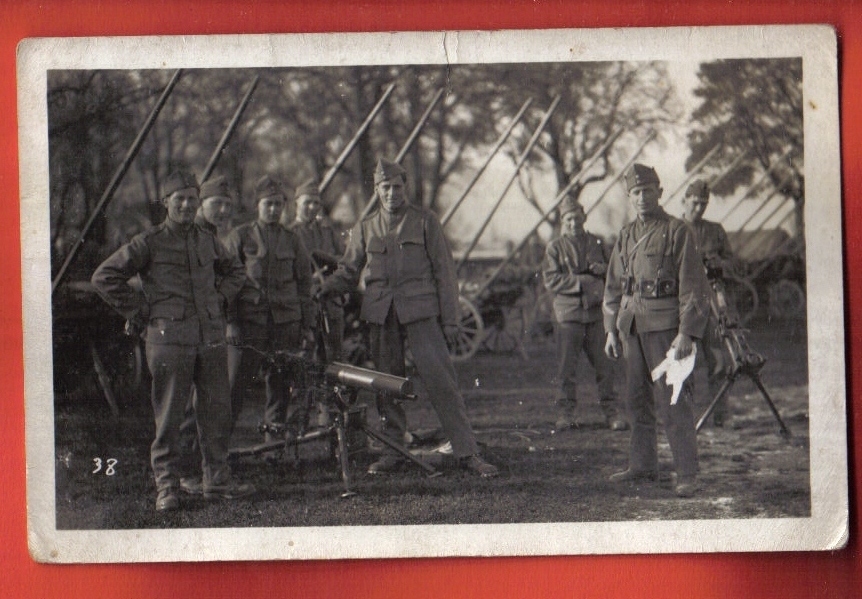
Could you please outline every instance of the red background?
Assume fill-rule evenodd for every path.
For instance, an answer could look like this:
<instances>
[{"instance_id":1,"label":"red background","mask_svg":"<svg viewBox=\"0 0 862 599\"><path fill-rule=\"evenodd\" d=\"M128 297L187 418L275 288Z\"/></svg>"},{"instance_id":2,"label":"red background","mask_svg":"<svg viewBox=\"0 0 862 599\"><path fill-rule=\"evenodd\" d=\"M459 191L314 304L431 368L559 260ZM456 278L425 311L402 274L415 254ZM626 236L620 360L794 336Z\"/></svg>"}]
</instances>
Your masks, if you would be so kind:
<instances>
[{"instance_id":1,"label":"red background","mask_svg":"<svg viewBox=\"0 0 862 599\"><path fill-rule=\"evenodd\" d=\"M110 2L106 0L3 0L0 9L0 190L0 284L5 296L0 305L0 378L3 382L0 416L0 597L131 598L150 596L179 597L397 597L401 598L634 596L733 597L848 597L856 595L862 566L859 554L859 481L855 471L862 453L862 444L853 440L853 430L862 430L862 412L852 405L860 394L860 366L853 361L862 351L862 261L857 240L862 230L862 108L857 95L862 87L862 3L856 1L726 2L666 0L565 2L561 1L362 1L286 2L230 0L139 0ZM846 550L830 553L393 560L322 562L230 563L59 566L34 564L26 547L24 430L15 65L15 45L25 37L299 32L767 24L774 23L827 23L837 28L839 43L846 272L848 389L851 479L851 540Z\"/></svg>"}]
</instances>

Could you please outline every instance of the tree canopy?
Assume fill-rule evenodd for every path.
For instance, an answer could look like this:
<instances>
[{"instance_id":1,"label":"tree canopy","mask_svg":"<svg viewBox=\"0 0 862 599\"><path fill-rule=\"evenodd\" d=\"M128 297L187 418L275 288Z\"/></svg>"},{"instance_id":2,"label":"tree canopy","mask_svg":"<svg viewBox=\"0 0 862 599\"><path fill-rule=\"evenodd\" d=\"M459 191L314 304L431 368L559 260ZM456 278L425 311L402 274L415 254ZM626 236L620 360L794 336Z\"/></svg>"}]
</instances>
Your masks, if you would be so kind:
<instances>
[{"instance_id":1,"label":"tree canopy","mask_svg":"<svg viewBox=\"0 0 862 599\"><path fill-rule=\"evenodd\" d=\"M396 89L322 197L326 212L345 199L357 215L373 191L372 174L377 155L394 156L439 89L446 91L404 160L416 201L436 210L447 181L476 167L467 157L483 156L528 96L534 103L512 135L506 152L518 155L552 99L559 94L561 101L524 170L552 168L561 189L618 127L631 133L618 139L588 179L572 191L576 197L586 182L608 176L614 162L652 127L660 132L679 119L679 105L662 63L607 62L470 65L407 65L258 69L201 69L185 71L99 224L87 237L108 252L150 223L162 218L158 182L171 170L182 165L201 173L255 74L261 79L240 123L220 157L215 172L226 176L238 194L240 219L251 217L254 181L265 173L281 178L289 195L292 188L311 176L322 178L391 82ZM48 80L52 237L59 258L80 230L172 73L168 71L51 71ZM536 207L527 175L520 184Z\"/></svg>"},{"instance_id":2,"label":"tree canopy","mask_svg":"<svg viewBox=\"0 0 862 599\"><path fill-rule=\"evenodd\" d=\"M702 63L697 74L699 84L693 92L700 102L692 115L692 128L688 136L691 152L686 164L689 168L698 162L714 147L719 146L718 152L709 162L707 170L715 174L724 171L740 154L745 153L744 159L716 185L713 191L716 195L727 196L751 184L763 173L773 167L768 177L774 188L795 202L800 213L804 198L802 62L800 58L776 58L770 59L722 60Z\"/></svg>"}]
</instances>

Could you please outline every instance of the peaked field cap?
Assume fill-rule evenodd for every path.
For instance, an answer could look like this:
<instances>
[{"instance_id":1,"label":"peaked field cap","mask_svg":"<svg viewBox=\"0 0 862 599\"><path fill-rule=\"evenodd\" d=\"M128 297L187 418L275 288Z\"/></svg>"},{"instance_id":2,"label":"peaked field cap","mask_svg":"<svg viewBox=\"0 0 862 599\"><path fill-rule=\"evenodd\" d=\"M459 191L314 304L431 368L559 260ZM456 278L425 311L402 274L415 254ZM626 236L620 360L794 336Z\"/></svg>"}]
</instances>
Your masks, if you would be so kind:
<instances>
[{"instance_id":1,"label":"peaked field cap","mask_svg":"<svg viewBox=\"0 0 862 599\"><path fill-rule=\"evenodd\" d=\"M647 185L651 184L660 185L660 180L654 168L638 163L634 163L625 174L626 190L630 191L637 186Z\"/></svg>"},{"instance_id":2,"label":"peaked field cap","mask_svg":"<svg viewBox=\"0 0 862 599\"><path fill-rule=\"evenodd\" d=\"M278 195L285 197L280 185L275 179L268 175L263 175L257 182L255 188L255 197L257 201L267 197Z\"/></svg>"},{"instance_id":3,"label":"peaked field cap","mask_svg":"<svg viewBox=\"0 0 862 599\"><path fill-rule=\"evenodd\" d=\"M709 199L710 191L708 184L704 180L698 179L692 182L687 188L685 194L686 197L693 196L704 199Z\"/></svg>"},{"instance_id":4,"label":"peaked field cap","mask_svg":"<svg viewBox=\"0 0 862 599\"><path fill-rule=\"evenodd\" d=\"M218 177L210 178L200 185L200 198L201 200L212 197L224 197L231 198L228 182L224 176L216 176Z\"/></svg>"},{"instance_id":5,"label":"peaked field cap","mask_svg":"<svg viewBox=\"0 0 862 599\"><path fill-rule=\"evenodd\" d=\"M378 161L374 173L374 183L376 184L399 176L406 180L407 171L399 164L382 157L378 159Z\"/></svg>"},{"instance_id":6,"label":"peaked field cap","mask_svg":"<svg viewBox=\"0 0 862 599\"><path fill-rule=\"evenodd\" d=\"M162 190L161 197L166 198L175 192L183 189L194 188L198 191L199 187L196 177L191 171L179 169L172 172L165 178L162 184Z\"/></svg>"},{"instance_id":7,"label":"peaked field cap","mask_svg":"<svg viewBox=\"0 0 862 599\"><path fill-rule=\"evenodd\" d=\"M301 196L306 195L318 197L320 196L319 188L320 184L316 178L312 177L299 185L295 191L295 199L297 199Z\"/></svg>"},{"instance_id":8,"label":"peaked field cap","mask_svg":"<svg viewBox=\"0 0 862 599\"><path fill-rule=\"evenodd\" d=\"M570 195L566 195L560 203L558 209L559 215L561 219L565 214L570 212L579 211L583 211L583 208L578 201L577 201Z\"/></svg>"}]
</instances>

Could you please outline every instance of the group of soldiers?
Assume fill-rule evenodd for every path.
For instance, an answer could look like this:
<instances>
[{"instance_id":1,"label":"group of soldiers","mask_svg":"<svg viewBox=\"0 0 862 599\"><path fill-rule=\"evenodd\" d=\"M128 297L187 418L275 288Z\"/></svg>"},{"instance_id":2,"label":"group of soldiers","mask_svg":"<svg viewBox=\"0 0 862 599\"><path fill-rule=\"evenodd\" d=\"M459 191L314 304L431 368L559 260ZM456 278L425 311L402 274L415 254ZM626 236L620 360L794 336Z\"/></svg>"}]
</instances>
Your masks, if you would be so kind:
<instances>
[{"instance_id":1,"label":"group of soldiers","mask_svg":"<svg viewBox=\"0 0 862 599\"><path fill-rule=\"evenodd\" d=\"M227 181L219 176L199 185L192 172L176 171L163 180L161 196L168 213L163 223L139 234L108 258L95 270L91 281L102 298L127 319L128 332L144 336L155 422L151 461L157 490L156 511L178 510L182 493L211 499L236 499L255 493L253 485L236 480L227 464L229 440L253 381L263 372L266 400L261 428L269 441L290 436L287 407L294 383L283 369L266 367L264 359L274 353L316 346L323 360L339 359L345 316L339 298L362 287L361 319L366 323L374 367L389 374L405 376L405 342L460 467L482 477L496 476L499 469L481 457L446 344L458 335L458 289L453 260L439 221L433 213L407 201L406 172L399 164L380 158L373 173L378 206L354 226L345 248L340 236L318 216L321 206L317 180L306 181L295 190L295 219L285 192L275 179L265 175L255 186L257 218L220 236L230 224L233 200ZM710 371L710 391L720 381L724 365L710 338L710 271L720 270L730 254L722 226L701 219L710 194L704 181L692 182L684 196L685 221L669 216L659 204L663 191L654 168L635 164L625 174L626 189L637 217L622 229L609 257L600 239L584 230L585 211L569 197L560 204L561 235L547 245L542 272L546 287L553 293L559 361L558 430L576 426L576 363L582 349L595 370L600 404L610 430L631 430L628 468L611 476L615 482L655 481L658 474L656 405L664 423L674 462L676 494L684 498L695 493L698 466L691 383L686 382L676 399L666 381L654 381L650 373L667 358L682 360L700 339ZM384 435L398 444L407 434L405 410L385 393L376 399ZM400 469L403 457L385 445L381 456L367 468L371 475ZM613 360L625 358L624 411L615 393ZM725 411L719 408L714 423L722 425ZM129 283L136 276L141 281L138 289Z\"/></svg>"},{"instance_id":2,"label":"group of soldiers","mask_svg":"<svg viewBox=\"0 0 862 599\"><path fill-rule=\"evenodd\" d=\"M689 497L696 492L698 464L691 378L687 378L677 396L664 378L655 381L652 372L667 360L682 360L691 354L698 340L709 371L709 392L715 394L726 371L714 324L710 322L712 293L731 257L727 237L721 225L702 218L710 197L707 183L697 179L685 190L683 220L668 215L659 203L663 190L655 168L635 163L625 174L626 190L637 217L622 229L609 258L600 239L584 230L586 216L581 205L567 198L560 205L561 236L548 244L543 265L545 287L552 291L559 363L558 430L575 426L576 387L575 368L582 348L595 370L600 404L611 430L631 430L628 468L611 476L610 481L638 483L658 480L656 405L663 422L673 457L675 475L674 490L679 497ZM614 361L623 356L625 363L625 404L628 420L621 417L614 388ZM722 401L714 412L714 424L722 427L727 409Z\"/></svg>"},{"instance_id":3,"label":"group of soldiers","mask_svg":"<svg viewBox=\"0 0 862 599\"><path fill-rule=\"evenodd\" d=\"M263 371L266 397L262 428L269 439L287 436L288 403L294 382L279 368L261 368L263 360L275 352L300 350L320 339L319 349L327 360L339 358L344 317L338 298L364 284L361 318L368 324L372 357L377 368L391 374L405 375L405 342L409 343L414 362L461 468L485 478L497 475L499 469L482 458L467 416L445 340L458 334L458 289L452 257L435 214L407 202L405 170L396 163L381 158L375 167L374 182L380 206L355 225L345 249L332 228L317 218L321 205L317 181L309 181L296 188L296 221L283 222L288 197L275 179L265 175L255 186L257 218L230 231L222 242L218 233L229 224L233 200L226 180L218 176L199 185L193 173L182 171L171 173L162 183L161 197L168 214L163 223L139 234L105 260L92 275L92 283L103 299L126 319L128 332L145 337L147 363L152 376L151 398L156 432L151 447L151 463L157 491L156 511L178 510L182 494L202 495L207 499L238 499L255 493L254 486L236 479L227 463L229 440L252 382ZM377 401L385 435L399 444L408 429L403 408L385 394ZM367 472L377 475L400 468L402 458L387 446ZM325 330L314 335L320 321ZM129 284L137 276L140 288Z\"/></svg>"}]
</instances>

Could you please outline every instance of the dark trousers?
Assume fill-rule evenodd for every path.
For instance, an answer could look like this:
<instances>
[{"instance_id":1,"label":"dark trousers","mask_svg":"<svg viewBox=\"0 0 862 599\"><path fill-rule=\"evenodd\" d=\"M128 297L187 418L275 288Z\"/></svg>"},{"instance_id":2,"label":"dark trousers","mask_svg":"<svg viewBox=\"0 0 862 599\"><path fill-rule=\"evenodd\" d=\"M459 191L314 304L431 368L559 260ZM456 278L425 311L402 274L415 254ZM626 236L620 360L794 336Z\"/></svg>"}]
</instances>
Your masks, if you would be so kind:
<instances>
[{"instance_id":1,"label":"dark trousers","mask_svg":"<svg viewBox=\"0 0 862 599\"><path fill-rule=\"evenodd\" d=\"M568 322L556 323L556 333L558 360L558 369L557 376L560 383L560 388L557 403L564 409L573 410L577 402L577 389L576 370L578 361L582 350L594 369L601 408L606 417L617 415L617 397L614 387L614 363L604 354L604 344L605 338L602 321L589 323Z\"/></svg>"},{"instance_id":2,"label":"dark trousers","mask_svg":"<svg viewBox=\"0 0 862 599\"><path fill-rule=\"evenodd\" d=\"M383 372L399 376L405 376L404 345L405 341L409 344L417 371L429 393L429 399L440 421L444 432L452 444L454 456L460 458L478 453L478 447L466 413L465 405L457 385L457 380L440 324L435 317L407 324L399 324L393 306L389 312L383 325L370 324L370 341L373 360L377 368ZM382 395L377 397L377 409L383 421L383 433L400 444L407 429L404 408L389 396Z\"/></svg>"},{"instance_id":3,"label":"dark trousers","mask_svg":"<svg viewBox=\"0 0 862 599\"><path fill-rule=\"evenodd\" d=\"M301 344L301 327L299 322L279 323L270 322L267 327L247 322L240 322L242 345L251 346L233 354L232 361L236 361L237 377L231 393L232 410L236 419L242 410L245 395L252 384L258 381L258 375L262 370L265 387L266 399L263 420L264 424L280 426L285 425L293 376L278 365L273 366L266 363L265 354L281 351L299 351Z\"/></svg>"},{"instance_id":4,"label":"dark trousers","mask_svg":"<svg viewBox=\"0 0 862 599\"><path fill-rule=\"evenodd\" d=\"M323 317L319 323L318 332L322 341L322 347L318 349L320 358L327 362L337 361L341 360L341 352L345 323L344 308L334 300L325 300L319 306Z\"/></svg>"},{"instance_id":5,"label":"dark trousers","mask_svg":"<svg viewBox=\"0 0 862 599\"><path fill-rule=\"evenodd\" d=\"M723 352L723 340L717 336L715 319L710 318L703 337L699 342L699 363L701 358L707 369L709 397L702 402L697 402L708 405L717 394L725 380L726 361ZM720 418L727 414L727 394L723 399L717 404L713 413Z\"/></svg>"},{"instance_id":6,"label":"dark trousers","mask_svg":"<svg viewBox=\"0 0 862 599\"><path fill-rule=\"evenodd\" d=\"M698 470L697 450L690 379L686 381L675 405L670 404L672 388L665 383L665 376L653 384L650 372L664 360L677 331L668 330L659 332L637 333L623 336L623 350L626 361L626 401L630 414L632 429L630 447L629 467L636 471L656 471L658 466L656 404L663 422L673 456L675 472L680 476L694 476Z\"/></svg>"},{"instance_id":7,"label":"dark trousers","mask_svg":"<svg viewBox=\"0 0 862 599\"><path fill-rule=\"evenodd\" d=\"M179 471L181 477L200 477L201 453L197 427L197 421L195 407L198 402L196 386L192 392L186 407L184 417L180 427L180 446L181 456ZM242 350L230 345L227 348L227 361L228 386L231 392L235 383L239 359L238 355ZM238 418L238 411L231 400L231 434Z\"/></svg>"},{"instance_id":8,"label":"dark trousers","mask_svg":"<svg viewBox=\"0 0 862 599\"><path fill-rule=\"evenodd\" d=\"M157 489L178 488L179 483L181 454L180 443L180 427L193 385L198 390L194 411L202 461L203 483L205 487L226 482L230 474L227 464L228 443L230 431L230 400L228 386L226 348L224 344L204 346L165 345L146 343L147 364L153 377L151 398L155 422L155 437L151 446L151 461Z\"/></svg>"}]
</instances>

